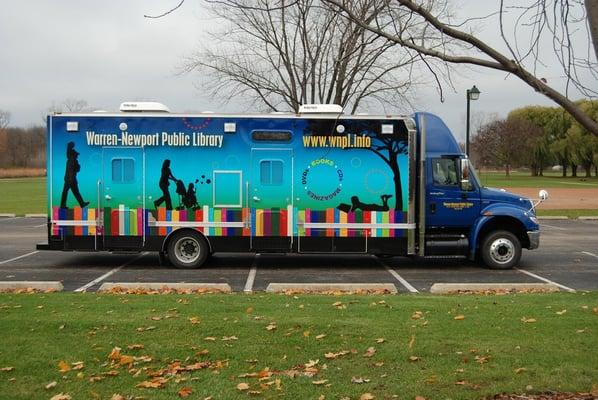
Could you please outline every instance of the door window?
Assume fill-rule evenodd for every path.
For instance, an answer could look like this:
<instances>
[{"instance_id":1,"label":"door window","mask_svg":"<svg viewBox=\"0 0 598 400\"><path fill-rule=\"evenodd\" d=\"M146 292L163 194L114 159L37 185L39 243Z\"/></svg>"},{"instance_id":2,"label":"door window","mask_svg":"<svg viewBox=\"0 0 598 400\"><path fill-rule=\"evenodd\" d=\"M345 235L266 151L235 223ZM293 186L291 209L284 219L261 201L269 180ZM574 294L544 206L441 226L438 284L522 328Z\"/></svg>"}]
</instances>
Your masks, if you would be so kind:
<instances>
[{"instance_id":1,"label":"door window","mask_svg":"<svg viewBox=\"0 0 598 400\"><path fill-rule=\"evenodd\" d=\"M283 162L280 160L261 160L260 163L260 181L261 185L270 186L278 186L282 185L283 181Z\"/></svg>"},{"instance_id":2,"label":"door window","mask_svg":"<svg viewBox=\"0 0 598 400\"><path fill-rule=\"evenodd\" d=\"M457 158L437 158L432 160L433 177L433 181L435 185L446 186L457 186L459 182L458 183L457 168Z\"/></svg>"},{"instance_id":3,"label":"door window","mask_svg":"<svg viewBox=\"0 0 598 400\"><path fill-rule=\"evenodd\" d=\"M130 158L113 158L111 164L112 174L112 183L130 183L135 181L135 164L134 159Z\"/></svg>"}]
</instances>

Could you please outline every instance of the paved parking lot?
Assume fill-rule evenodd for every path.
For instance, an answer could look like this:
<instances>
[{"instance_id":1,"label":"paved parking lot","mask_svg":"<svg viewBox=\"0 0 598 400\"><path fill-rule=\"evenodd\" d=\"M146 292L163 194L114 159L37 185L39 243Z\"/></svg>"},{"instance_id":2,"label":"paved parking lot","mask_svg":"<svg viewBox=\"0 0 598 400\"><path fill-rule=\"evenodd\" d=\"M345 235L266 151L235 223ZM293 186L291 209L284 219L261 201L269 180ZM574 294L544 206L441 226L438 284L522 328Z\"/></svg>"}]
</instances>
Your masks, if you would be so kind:
<instances>
[{"instance_id":1,"label":"paved parking lot","mask_svg":"<svg viewBox=\"0 0 598 400\"><path fill-rule=\"evenodd\" d=\"M598 221L547 221L543 225L540 250L525 251L519 268L505 271L488 270L463 259L413 259L400 257L380 258L367 255L284 255L262 254L215 254L202 269L194 270L181 270L159 266L157 253L122 254L36 251L35 244L46 241L45 218L0 218L0 281L61 281L67 291L82 290L95 291L102 282L169 282L228 283L235 292L265 290L269 283L393 283L399 292L427 292L434 283L530 283L555 282L564 290L598 290Z\"/></svg>"}]
</instances>

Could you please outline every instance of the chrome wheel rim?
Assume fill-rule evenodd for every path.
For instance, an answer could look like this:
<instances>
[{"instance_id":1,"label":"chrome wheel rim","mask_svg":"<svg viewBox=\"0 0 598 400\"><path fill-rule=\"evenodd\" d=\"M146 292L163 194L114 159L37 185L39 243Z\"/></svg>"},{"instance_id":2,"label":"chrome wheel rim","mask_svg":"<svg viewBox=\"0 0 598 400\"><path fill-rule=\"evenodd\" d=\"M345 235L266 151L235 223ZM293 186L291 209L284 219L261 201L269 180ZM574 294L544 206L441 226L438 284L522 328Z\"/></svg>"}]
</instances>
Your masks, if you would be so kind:
<instances>
[{"instance_id":1,"label":"chrome wheel rim","mask_svg":"<svg viewBox=\"0 0 598 400\"><path fill-rule=\"evenodd\" d=\"M515 254L515 246L511 240L504 238L499 238L492 242L490 249L490 255L493 261L499 264L505 264L509 262L514 258Z\"/></svg>"},{"instance_id":2,"label":"chrome wheel rim","mask_svg":"<svg viewBox=\"0 0 598 400\"><path fill-rule=\"evenodd\" d=\"M174 247L175 255L178 260L186 264L192 263L198 260L200 256L200 245L198 241L194 238L190 237L184 237L177 241Z\"/></svg>"}]
</instances>

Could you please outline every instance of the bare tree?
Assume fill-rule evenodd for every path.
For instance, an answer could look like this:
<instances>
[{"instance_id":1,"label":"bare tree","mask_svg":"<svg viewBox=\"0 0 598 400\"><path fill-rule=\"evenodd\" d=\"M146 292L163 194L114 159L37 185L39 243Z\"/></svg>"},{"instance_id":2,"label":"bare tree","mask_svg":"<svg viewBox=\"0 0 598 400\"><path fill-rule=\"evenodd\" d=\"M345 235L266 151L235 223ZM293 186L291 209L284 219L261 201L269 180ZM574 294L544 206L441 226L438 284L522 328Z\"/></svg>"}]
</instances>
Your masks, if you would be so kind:
<instances>
[{"instance_id":1,"label":"bare tree","mask_svg":"<svg viewBox=\"0 0 598 400\"><path fill-rule=\"evenodd\" d=\"M10 112L0 109L0 154L5 154L7 147L7 133L5 130L8 126L10 122L10 118L11 116Z\"/></svg>"},{"instance_id":2,"label":"bare tree","mask_svg":"<svg viewBox=\"0 0 598 400\"><path fill-rule=\"evenodd\" d=\"M0 131L5 129L8 125L10 122L11 115L10 112L3 110L0 109Z\"/></svg>"},{"instance_id":3,"label":"bare tree","mask_svg":"<svg viewBox=\"0 0 598 400\"><path fill-rule=\"evenodd\" d=\"M57 103L53 101L51 105L48 109L48 113L62 113L66 112L68 113L87 112L93 110L86 100L73 98L67 98L62 101Z\"/></svg>"},{"instance_id":4,"label":"bare tree","mask_svg":"<svg viewBox=\"0 0 598 400\"><path fill-rule=\"evenodd\" d=\"M526 133L524 125L526 121L517 121L505 119L498 119L490 122L483 126L471 142L472 149L476 153L483 165L488 166L504 167L506 176L510 176L511 167L520 162L521 158L528 150L524 148L526 143L522 140Z\"/></svg>"},{"instance_id":5,"label":"bare tree","mask_svg":"<svg viewBox=\"0 0 598 400\"><path fill-rule=\"evenodd\" d=\"M46 123L46 119L47 115L51 114L60 113L80 113L91 112L93 109L86 100L74 98L67 98L59 102L53 101L47 109L45 113L41 117L43 122Z\"/></svg>"},{"instance_id":6,"label":"bare tree","mask_svg":"<svg viewBox=\"0 0 598 400\"><path fill-rule=\"evenodd\" d=\"M530 0L523 4L520 0L512 6L507 5L505 0L501 0L499 9L490 15L471 18L460 23L453 22L425 6L429 1L397 0L379 0L381 5L365 14L350 0L323 0L361 27L420 55L425 59L437 59L447 64L468 64L502 71L516 76L532 88L548 97L560 105L591 133L598 136L598 123L591 118L576 104L568 98L569 87L574 86L585 95L591 97L596 95L596 91L581 81L580 70L584 68L594 82L598 76L596 60L592 61L589 47L587 54L578 57L571 42L577 30L596 32L596 15L598 6L596 0L587 0L586 5L590 19L586 15L582 0ZM543 61L540 56L540 45L547 37L551 39L554 51L551 63L560 63L567 78L567 85L563 94L550 86L544 78L536 76L536 69ZM503 40L505 51L500 51L470 32L469 23L473 20L487 19L491 17L497 18L497 33ZM427 25L426 35L421 35L421 31L414 32L401 21L414 20ZM513 23L512 33L507 33ZM446 0L435 3L447 4Z\"/></svg>"},{"instance_id":7,"label":"bare tree","mask_svg":"<svg viewBox=\"0 0 598 400\"><path fill-rule=\"evenodd\" d=\"M231 25L213 34L213 46L204 48L185 60L183 71L200 71L212 96L227 99L246 97L270 110L297 110L302 103L333 103L342 105L348 111L355 114L364 104L377 103L396 110L408 102L405 95L420 79L414 72L414 62L421 61L419 54L401 51L396 44L339 15L319 0L211 0L213 12L219 17L226 20ZM368 21L368 15L376 15L377 0L362 0L354 11L359 19Z\"/></svg>"}]
</instances>

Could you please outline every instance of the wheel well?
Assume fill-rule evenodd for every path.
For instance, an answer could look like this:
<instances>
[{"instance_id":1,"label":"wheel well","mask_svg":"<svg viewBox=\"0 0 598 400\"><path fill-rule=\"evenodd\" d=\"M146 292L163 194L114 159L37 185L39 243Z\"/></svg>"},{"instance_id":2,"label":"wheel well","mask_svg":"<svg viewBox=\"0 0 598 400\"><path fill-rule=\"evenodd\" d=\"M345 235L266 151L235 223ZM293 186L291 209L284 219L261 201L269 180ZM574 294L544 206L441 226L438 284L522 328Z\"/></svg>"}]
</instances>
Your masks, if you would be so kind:
<instances>
[{"instance_id":1,"label":"wheel well","mask_svg":"<svg viewBox=\"0 0 598 400\"><path fill-rule=\"evenodd\" d=\"M187 231L196 233L200 235L206 242L208 245L211 254L212 250L213 252L211 244L207 237L202 232L192 228L179 228L177 229L173 229L173 231L167 235L162 244L161 252L166 252L167 249L170 241L174 236L176 234Z\"/></svg>"},{"instance_id":2,"label":"wheel well","mask_svg":"<svg viewBox=\"0 0 598 400\"><path fill-rule=\"evenodd\" d=\"M522 248L529 248L530 245L526 230L523 224L515 218L504 216L498 216L493 218L485 224L483 226L478 235L476 250L477 254L486 235L497 230L504 230L513 233L520 241Z\"/></svg>"}]
</instances>

